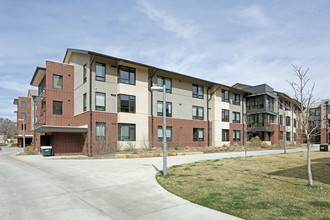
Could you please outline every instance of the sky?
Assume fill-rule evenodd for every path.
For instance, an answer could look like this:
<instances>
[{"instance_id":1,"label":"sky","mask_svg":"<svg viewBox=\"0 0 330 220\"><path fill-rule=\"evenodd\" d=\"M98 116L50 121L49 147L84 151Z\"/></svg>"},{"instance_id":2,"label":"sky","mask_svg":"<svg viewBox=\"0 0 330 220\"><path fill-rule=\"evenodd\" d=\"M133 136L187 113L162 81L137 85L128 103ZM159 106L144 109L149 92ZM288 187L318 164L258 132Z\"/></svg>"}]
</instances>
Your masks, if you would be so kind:
<instances>
[{"instance_id":1,"label":"sky","mask_svg":"<svg viewBox=\"0 0 330 220\"><path fill-rule=\"evenodd\" d=\"M146 64L215 82L231 86L238 82L250 85L268 84L276 90L286 93L293 97L293 91L288 82L298 80L293 74L292 64L302 66L305 70L309 69L308 74L311 83L315 83L314 96L320 99L330 98L330 1L274 0L261 1L231 0L205 0L201 1L187 0L154 0L120 1L116 0L68 1L0 0L0 116L16 121L14 99L20 96L27 96L27 90L33 88L29 84L37 66L45 66L45 59L62 62L67 48L84 49Z\"/></svg>"}]
</instances>

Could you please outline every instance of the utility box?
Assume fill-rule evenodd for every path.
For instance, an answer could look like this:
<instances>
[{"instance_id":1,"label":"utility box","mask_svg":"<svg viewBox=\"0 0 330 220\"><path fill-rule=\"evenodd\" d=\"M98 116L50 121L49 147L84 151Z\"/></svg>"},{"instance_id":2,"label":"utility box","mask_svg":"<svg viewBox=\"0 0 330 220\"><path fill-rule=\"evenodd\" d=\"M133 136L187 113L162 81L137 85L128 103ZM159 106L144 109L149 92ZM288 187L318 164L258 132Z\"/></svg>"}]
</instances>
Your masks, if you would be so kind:
<instances>
[{"instance_id":1,"label":"utility box","mask_svg":"<svg viewBox=\"0 0 330 220\"><path fill-rule=\"evenodd\" d=\"M52 156L52 146L41 146L42 155L45 156Z\"/></svg>"},{"instance_id":2,"label":"utility box","mask_svg":"<svg viewBox=\"0 0 330 220\"><path fill-rule=\"evenodd\" d=\"M324 151L328 152L328 145L320 145L320 151Z\"/></svg>"}]
</instances>

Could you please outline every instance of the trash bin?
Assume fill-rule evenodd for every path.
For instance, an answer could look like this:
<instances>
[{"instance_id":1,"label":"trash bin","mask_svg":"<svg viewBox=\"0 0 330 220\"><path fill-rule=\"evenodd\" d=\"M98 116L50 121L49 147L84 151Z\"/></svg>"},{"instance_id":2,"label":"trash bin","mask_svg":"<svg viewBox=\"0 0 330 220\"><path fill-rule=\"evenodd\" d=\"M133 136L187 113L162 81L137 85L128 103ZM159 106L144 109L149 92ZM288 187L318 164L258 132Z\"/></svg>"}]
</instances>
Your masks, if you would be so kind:
<instances>
[{"instance_id":1,"label":"trash bin","mask_svg":"<svg viewBox=\"0 0 330 220\"><path fill-rule=\"evenodd\" d=\"M52 156L52 146L41 146L42 154L44 156Z\"/></svg>"},{"instance_id":2,"label":"trash bin","mask_svg":"<svg viewBox=\"0 0 330 220\"><path fill-rule=\"evenodd\" d=\"M320 151L324 151L328 152L328 145L320 145Z\"/></svg>"}]
</instances>

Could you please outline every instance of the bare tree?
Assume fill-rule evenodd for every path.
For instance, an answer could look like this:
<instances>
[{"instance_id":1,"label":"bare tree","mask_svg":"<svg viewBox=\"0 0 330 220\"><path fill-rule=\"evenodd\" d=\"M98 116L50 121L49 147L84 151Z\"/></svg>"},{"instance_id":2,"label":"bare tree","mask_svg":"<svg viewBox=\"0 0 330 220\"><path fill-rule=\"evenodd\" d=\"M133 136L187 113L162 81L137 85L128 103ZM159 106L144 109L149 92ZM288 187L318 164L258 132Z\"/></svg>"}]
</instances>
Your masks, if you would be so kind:
<instances>
[{"instance_id":1,"label":"bare tree","mask_svg":"<svg viewBox=\"0 0 330 220\"><path fill-rule=\"evenodd\" d=\"M294 96L297 102L297 108L295 111L298 117L298 123L302 132L306 138L307 144L307 162L308 184L313 187L313 182L311 166L311 138L317 128L318 127L311 127L309 121L309 111L312 106L312 104L316 101L313 96L314 87L316 86L314 82L310 88L309 87L310 78L307 75L309 69L305 70L302 69L302 66L293 65L294 75L298 78L297 82L289 82L294 92Z\"/></svg>"},{"instance_id":2,"label":"bare tree","mask_svg":"<svg viewBox=\"0 0 330 220\"><path fill-rule=\"evenodd\" d=\"M0 117L0 134L4 134L11 138L12 138L16 135L17 127L16 123L7 118L4 118Z\"/></svg>"}]
</instances>

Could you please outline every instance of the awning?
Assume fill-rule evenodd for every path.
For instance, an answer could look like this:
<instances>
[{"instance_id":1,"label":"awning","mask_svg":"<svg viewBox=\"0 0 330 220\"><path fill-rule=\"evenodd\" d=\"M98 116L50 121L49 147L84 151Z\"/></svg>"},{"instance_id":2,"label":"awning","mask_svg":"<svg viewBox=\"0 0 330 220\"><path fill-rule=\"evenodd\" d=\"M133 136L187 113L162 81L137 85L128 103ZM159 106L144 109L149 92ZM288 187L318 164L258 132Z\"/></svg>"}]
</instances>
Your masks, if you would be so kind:
<instances>
[{"instance_id":1,"label":"awning","mask_svg":"<svg viewBox=\"0 0 330 220\"><path fill-rule=\"evenodd\" d=\"M35 129L36 132L41 133L55 132L64 133L87 133L88 129L87 125L81 126L76 126L78 127L72 126L58 126L44 125Z\"/></svg>"}]
</instances>

